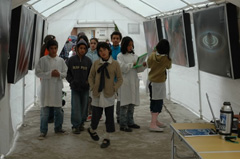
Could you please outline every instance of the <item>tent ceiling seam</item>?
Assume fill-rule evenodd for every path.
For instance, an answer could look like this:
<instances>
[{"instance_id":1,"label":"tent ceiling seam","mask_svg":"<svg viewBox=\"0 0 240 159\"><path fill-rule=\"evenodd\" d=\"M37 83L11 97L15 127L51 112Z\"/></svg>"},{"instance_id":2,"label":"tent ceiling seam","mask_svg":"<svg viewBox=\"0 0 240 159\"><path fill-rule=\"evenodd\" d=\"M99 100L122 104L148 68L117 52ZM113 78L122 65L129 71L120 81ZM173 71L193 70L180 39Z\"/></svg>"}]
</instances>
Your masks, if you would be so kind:
<instances>
[{"instance_id":1,"label":"tent ceiling seam","mask_svg":"<svg viewBox=\"0 0 240 159\"><path fill-rule=\"evenodd\" d=\"M174 11L165 12L162 14L156 14L150 15L144 18L151 19L157 17L161 17L168 16L176 14L178 14L183 11L196 10L203 8L207 8L211 6L215 6L225 3L227 3L226 0L220 0L219 2L215 2L201 3L201 4L206 6L189 7L185 7L180 9L172 10Z\"/></svg>"},{"instance_id":2,"label":"tent ceiling seam","mask_svg":"<svg viewBox=\"0 0 240 159\"><path fill-rule=\"evenodd\" d=\"M141 2L155 10L159 12L160 13L164 13L158 9L154 7L150 4L142 0L138 0Z\"/></svg>"},{"instance_id":3,"label":"tent ceiling seam","mask_svg":"<svg viewBox=\"0 0 240 159\"><path fill-rule=\"evenodd\" d=\"M59 9L52 13L47 17L49 17L53 14L54 14L58 12L62 9L76 2L78 0L74 0L74 1L70 3ZM66 0L62 0L64 1Z\"/></svg>"},{"instance_id":4,"label":"tent ceiling seam","mask_svg":"<svg viewBox=\"0 0 240 159\"><path fill-rule=\"evenodd\" d=\"M29 6L33 7L31 6L39 2L40 1L42 0L37 0L37 1L31 4L26 5L27 7ZM27 4L27 3L26 2L26 4Z\"/></svg>"},{"instance_id":5,"label":"tent ceiling seam","mask_svg":"<svg viewBox=\"0 0 240 159\"><path fill-rule=\"evenodd\" d=\"M184 0L179 0L181 1L187 5L193 8L196 8L194 6Z\"/></svg>"},{"instance_id":6,"label":"tent ceiling seam","mask_svg":"<svg viewBox=\"0 0 240 159\"><path fill-rule=\"evenodd\" d=\"M127 8L129 10L142 17L145 18L144 16L136 12L128 7L121 3L116 0L113 1L122 7L125 8Z\"/></svg>"},{"instance_id":7,"label":"tent ceiling seam","mask_svg":"<svg viewBox=\"0 0 240 159\"><path fill-rule=\"evenodd\" d=\"M62 0L60 1L57 3L56 3L48 8L42 11L41 13L43 13L51 9L57 5L65 1L66 0Z\"/></svg>"}]
</instances>

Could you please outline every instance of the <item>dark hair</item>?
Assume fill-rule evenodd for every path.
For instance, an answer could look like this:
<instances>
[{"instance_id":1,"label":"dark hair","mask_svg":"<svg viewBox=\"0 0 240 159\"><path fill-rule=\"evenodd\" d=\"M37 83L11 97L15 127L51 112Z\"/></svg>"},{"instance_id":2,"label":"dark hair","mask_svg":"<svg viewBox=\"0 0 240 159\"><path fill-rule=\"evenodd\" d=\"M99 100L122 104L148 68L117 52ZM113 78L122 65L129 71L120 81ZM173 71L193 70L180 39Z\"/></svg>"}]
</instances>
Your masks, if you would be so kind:
<instances>
[{"instance_id":1,"label":"dark hair","mask_svg":"<svg viewBox=\"0 0 240 159\"><path fill-rule=\"evenodd\" d=\"M48 51L50 47L53 46L57 46L58 49L58 42L55 40L52 39L48 41L47 43L47 47L46 47Z\"/></svg>"},{"instance_id":2,"label":"dark hair","mask_svg":"<svg viewBox=\"0 0 240 159\"><path fill-rule=\"evenodd\" d=\"M81 36L82 35L87 35L83 32L79 32L77 35L77 38Z\"/></svg>"},{"instance_id":3,"label":"dark hair","mask_svg":"<svg viewBox=\"0 0 240 159\"><path fill-rule=\"evenodd\" d=\"M46 35L44 39L44 42L46 45L48 41L52 39L53 39L57 38L53 35Z\"/></svg>"},{"instance_id":4,"label":"dark hair","mask_svg":"<svg viewBox=\"0 0 240 159\"><path fill-rule=\"evenodd\" d=\"M109 55L113 54L112 53L112 51L108 43L104 42L99 42L97 46L97 53L100 58L102 57L99 55L99 52L100 48L108 49L109 51Z\"/></svg>"},{"instance_id":5,"label":"dark hair","mask_svg":"<svg viewBox=\"0 0 240 159\"><path fill-rule=\"evenodd\" d=\"M90 41L91 43L91 40L95 40L98 44L98 39L96 38L91 38Z\"/></svg>"},{"instance_id":6,"label":"dark hair","mask_svg":"<svg viewBox=\"0 0 240 159\"><path fill-rule=\"evenodd\" d=\"M87 48L89 48L90 44L89 46L89 41L87 36L85 35L82 35L78 36L76 44L77 43L82 39L86 41L85 42L87 43Z\"/></svg>"},{"instance_id":7,"label":"dark hair","mask_svg":"<svg viewBox=\"0 0 240 159\"><path fill-rule=\"evenodd\" d=\"M121 44L121 50L122 54L126 54L127 52L127 48L130 42L132 41L133 42L132 38L128 36L127 36L123 38ZM133 53L134 55L134 51L133 50L129 53ZM133 43L133 47L134 49L134 45Z\"/></svg>"},{"instance_id":8,"label":"dark hair","mask_svg":"<svg viewBox=\"0 0 240 159\"><path fill-rule=\"evenodd\" d=\"M44 43L41 47L40 53L40 57L43 57L46 49L47 47L47 42L52 39L53 39L57 38L53 35L46 35L44 39Z\"/></svg>"},{"instance_id":9,"label":"dark hair","mask_svg":"<svg viewBox=\"0 0 240 159\"><path fill-rule=\"evenodd\" d=\"M170 46L168 40L164 39L161 39L157 45L156 48L157 52L161 54L165 54L169 56L170 48Z\"/></svg>"},{"instance_id":10,"label":"dark hair","mask_svg":"<svg viewBox=\"0 0 240 159\"><path fill-rule=\"evenodd\" d=\"M111 35L111 40L114 34L115 35L119 35L121 41L122 37L122 34L118 31L114 31Z\"/></svg>"}]
</instances>

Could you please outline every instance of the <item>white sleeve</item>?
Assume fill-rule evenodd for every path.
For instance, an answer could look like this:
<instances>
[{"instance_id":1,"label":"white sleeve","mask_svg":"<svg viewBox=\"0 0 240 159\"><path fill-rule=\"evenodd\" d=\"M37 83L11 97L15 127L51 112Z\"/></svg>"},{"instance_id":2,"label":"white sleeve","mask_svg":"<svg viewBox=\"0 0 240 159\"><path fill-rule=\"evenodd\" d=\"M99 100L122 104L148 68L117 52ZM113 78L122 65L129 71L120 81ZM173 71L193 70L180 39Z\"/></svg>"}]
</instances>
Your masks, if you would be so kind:
<instances>
[{"instance_id":1,"label":"white sleeve","mask_svg":"<svg viewBox=\"0 0 240 159\"><path fill-rule=\"evenodd\" d=\"M62 68L62 70L60 72L60 78L63 78L61 79L66 78L67 74L68 67L67 66L64 60L62 59L61 58L62 64L61 62Z\"/></svg>"},{"instance_id":2,"label":"white sleeve","mask_svg":"<svg viewBox=\"0 0 240 159\"><path fill-rule=\"evenodd\" d=\"M48 67L49 66L45 64L45 58L40 58L40 59L36 67L35 72L36 76L43 79L50 79L51 77L51 72L48 68L47 70L49 71L44 71L44 67Z\"/></svg>"},{"instance_id":3,"label":"white sleeve","mask_svg":"<svg viewBox=\"0 0 240 159\"><path fill-rule=\"evenodd\" d=\"M131 69L133 68L133 63L125 63L124 58L122 53L121 53L117 56L117 60L119 63L122 73L128 73L130 70Z\"/></svg>"}]
</instances>

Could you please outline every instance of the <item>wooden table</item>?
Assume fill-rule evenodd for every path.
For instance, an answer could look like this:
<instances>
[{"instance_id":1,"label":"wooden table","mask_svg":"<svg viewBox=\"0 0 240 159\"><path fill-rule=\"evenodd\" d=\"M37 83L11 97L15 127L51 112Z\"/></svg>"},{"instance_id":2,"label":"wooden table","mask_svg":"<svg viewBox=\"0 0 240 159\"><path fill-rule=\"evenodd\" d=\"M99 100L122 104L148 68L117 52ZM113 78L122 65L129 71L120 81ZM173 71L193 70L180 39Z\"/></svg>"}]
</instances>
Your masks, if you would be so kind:
<instances>
[{"instance_id":1,"label":"wooden table","mask_svg":"<svg viewBox=\"0 0 240 159\"><path fill-rule=\"evenodd\" d=\"M192 149L197 156L202 159L240 159L240 144L228 142L223 139L222 139L220 135L204 136L196 136L186 137L181 135L179 131L181 129L199 129L210 128L214 128L214 125L210 123L175 123L170 125L173 131L172 144L172 159L174 159L175 152L174 147L175 147L174 142L174 134L178 135L188 146L188 147ZM240 143L240 139L238 137L236 141Z\"/></svg>"}]
</instances>

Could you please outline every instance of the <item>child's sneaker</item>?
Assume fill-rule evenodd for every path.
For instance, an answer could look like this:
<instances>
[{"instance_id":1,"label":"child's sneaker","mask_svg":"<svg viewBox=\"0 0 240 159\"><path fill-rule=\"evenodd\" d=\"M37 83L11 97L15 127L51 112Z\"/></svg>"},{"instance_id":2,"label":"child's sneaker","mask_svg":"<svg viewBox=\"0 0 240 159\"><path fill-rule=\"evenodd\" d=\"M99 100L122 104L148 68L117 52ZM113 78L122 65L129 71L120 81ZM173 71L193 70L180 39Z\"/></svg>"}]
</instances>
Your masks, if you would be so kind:
<instances>
[{"instance_id":1,"label":"child's sneaker","mask_svg":"<svg viewBox=\"0 0 240 159\"><path fill-rule=\"evenodd\" d=\"M72 133L76 134L80 134L80 132L79 128L72 128Z\"/></svg>"},{"instance_id":2,"label":"child's sneaker","mask_svg":"<svg viewBox=\"0 0 240 159\"><path fill-rule=\"evenodd\" d=\"M131 125L128 125L129 128L139 129L141 127L139 125L135 124Z\"/></svg>"},{"instance_id":3,"label":"child's sneaker","mask_svg":"<svg viewBox=\"0 0 240 159\"><path fill-rule=\"evenodd\" d=\"M38 137L39 140L41 140L45 139L46 135L45 133L41 133Z\"/></svg>"},{"instance_id":4,"label":"child's sneaker","mask_svg":"<svg viewBox=\"0 0 240 159\"><path fill-rule=\"evenodd\" d=\"M80 131L84 131L85 130L84 125L83 123L79 128Z\"/></svg>"},{"instance_id":5,"label":"child's sneaker","mask_svg":"<svg viewBox=\"0 0 240 159\"><path fill-rule=\"evenodd\" d=\"M159 128L166 128L167 126L167 125L161 122L160 123L157 119L156 124Z\"/></svg>"},{"instance_id":6,"label":"child's sneaker","mask_svg":"<svg viewBox=\"0 0 240 159\"><path fill-rule=\"evenodd\" d=\"M132 132L132 129L128 127L120 127L120 131L131 132Z\"/></svg>"},{"instance_id":7,"label":"child's sneaker","mask_svg":"<svg viewBox=\"0 0 240 159\"><path fill-rule=\"evenodd\" d=\"M103 148L107 148L110 144L110 140L108 139L104 139L100 147Z\"/></svg>"},{"instance_id":8,"label":"child's sneaker","mask_svg":"<svg viewBox=\"0 0 240 159\"><path fill-rule=\"evenodd\" d=\"M63 129L59 129L61 130L55 130L55 133L58 134L65 134L67 132Z\"/></svg>"}]
</instances>

